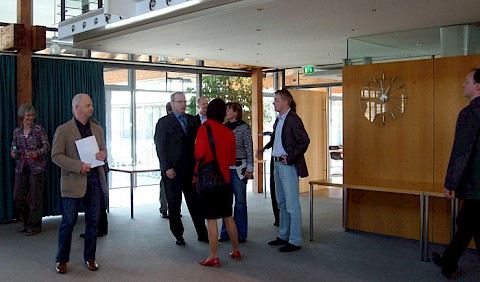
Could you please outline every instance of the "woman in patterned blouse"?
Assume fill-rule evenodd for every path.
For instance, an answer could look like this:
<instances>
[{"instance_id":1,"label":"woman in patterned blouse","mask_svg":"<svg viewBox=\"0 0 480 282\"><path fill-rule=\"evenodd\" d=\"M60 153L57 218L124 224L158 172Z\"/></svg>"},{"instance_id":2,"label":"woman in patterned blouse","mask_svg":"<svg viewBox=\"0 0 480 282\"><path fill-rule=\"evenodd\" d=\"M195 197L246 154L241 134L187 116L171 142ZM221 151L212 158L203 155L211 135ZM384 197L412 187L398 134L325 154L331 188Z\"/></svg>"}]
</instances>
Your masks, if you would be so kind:
<instances>
[{"instance_id":1,"label":"woman in patterned blouse","mask_svg":"<svg viewBox=\"0 0 480 282\"><path fill-rule=\"evenodd\" d=\"M226 104L227 108L226 113L226 126L233 131L236 142L236 165L230 167L231 183L230 181L231 191L231 203L233 203L233 195L235 199L234 206L234 218L238 232L238 243L245 243L248 235L247 197L246 188L248 179L253 179L254 162L253 149L252 133L249 125L242 120L242 106L237 102L231 102ZM219 240L220 242L230 240L226 228L225 223L222 223L222 228Z\"/></svg>"},{"instance_id":2,"label":"woman in patterned blouse","mask_svg":"<svg viewBox=\"0 0 480 282\"><path fill-rule=\"evenodd\" d=\"M35 235L40 233L41 229L43 210L43 203L42 198L46 174L46 162L45 155L51 149L45 129L41 125L34 123L36 114L35 109L31 104L22 104L19 109L17 114L20 126L14 129L13 135L11 157L16 158L14 191L13 192L14 201L21 214L23 222L23 226L17 231L26 233L27 236Z\"/></svg>"}]
</instances>

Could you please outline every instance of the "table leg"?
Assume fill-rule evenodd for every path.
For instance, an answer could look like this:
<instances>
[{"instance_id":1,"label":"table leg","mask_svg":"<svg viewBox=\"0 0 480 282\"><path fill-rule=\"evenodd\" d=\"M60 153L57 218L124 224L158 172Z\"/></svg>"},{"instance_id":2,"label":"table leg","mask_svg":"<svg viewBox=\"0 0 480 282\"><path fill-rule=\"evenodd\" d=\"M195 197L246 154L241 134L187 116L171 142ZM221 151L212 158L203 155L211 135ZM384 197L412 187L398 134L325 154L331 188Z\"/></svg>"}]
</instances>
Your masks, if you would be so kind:
<instances>
[{"instance_id":1,"label":"table leg","mask_svg":"<svg viewBox=\"0 0 480 282\"><path fill-rule=\"evenodd\" d=\"M310 241L313 241L313 184L310 184L309 196L310 204Z\"/></svg>"},{"instance_id":2,"label":"table leg","mask_svg":"<svg viewBox=\"0 0 480 282\"><path fill-rule=\"evenodd\" d=\"M130 192L130 197L131 213L131 217L133 220L134 216L134 197L133 193L134 185L134 173L130 173L130 185L131 183Z\"/></svg>"},{"instance_id":3,"label":"table leg","mask_svg":"<svg viewBox=\"0 0 480 282\"><path fill-rule=\"evenodd\" d=\"M429 196L427 195L423 195L423 193L420 197L421 221L420 220L421 230L421 252L422 252L421 256L421 260L424 261L429 261L429 254L428 256L429 244L428 236L429 230Z\"/></svg>"},{"instance_id":4,"label":"table leg","mask_svg":"<svg viewBox=\"0 0 480 282\"><path fill-rule=\"evenodd\" d=\"M347 232L348 230L348 188L344 187L343 187L342 191L343 195L343 217L344 231Z\"/></svg>"}]
</instances>

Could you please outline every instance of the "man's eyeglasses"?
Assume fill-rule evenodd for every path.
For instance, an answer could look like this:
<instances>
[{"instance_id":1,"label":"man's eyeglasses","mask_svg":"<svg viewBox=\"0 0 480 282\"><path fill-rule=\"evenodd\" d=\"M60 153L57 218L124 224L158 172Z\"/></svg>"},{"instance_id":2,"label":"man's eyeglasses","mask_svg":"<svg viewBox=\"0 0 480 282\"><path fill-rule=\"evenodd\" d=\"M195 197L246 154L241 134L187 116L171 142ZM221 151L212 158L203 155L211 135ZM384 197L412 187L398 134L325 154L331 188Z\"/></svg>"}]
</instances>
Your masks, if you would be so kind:
<instances>
[{"instance_id":1,"label":"man's eyeglasses","mask_svg":"<svg viewBox=\"0 0 480 282\"><path fill-rule=\"evenodd\" d=\"M187 103L187 101L185 100L177 100L173 102L177 103Z\"/></svg>"}]
</instances>

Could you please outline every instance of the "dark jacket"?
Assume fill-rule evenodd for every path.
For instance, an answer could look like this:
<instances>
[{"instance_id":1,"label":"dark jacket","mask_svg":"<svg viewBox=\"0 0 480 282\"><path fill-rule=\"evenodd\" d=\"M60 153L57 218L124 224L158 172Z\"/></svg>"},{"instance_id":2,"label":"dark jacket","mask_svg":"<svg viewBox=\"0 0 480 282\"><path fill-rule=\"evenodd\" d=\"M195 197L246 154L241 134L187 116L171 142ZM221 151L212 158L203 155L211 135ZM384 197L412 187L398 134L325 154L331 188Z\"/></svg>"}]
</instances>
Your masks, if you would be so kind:
<instances>
[{"instance_id":1,"label":"dark jacket","mask_svg":"<svg viewBox=\"0 0 480 282\"><path fill-rule=\"evenodd\" d=\"M480 199L480 140L478 137L480 130L480 97L477 97L466 107L459 114L456 125L455 138L445 180L445 188L451 190L455 190L455 194L457 198L468 199Z\"/></svg>"},{"instance_id":2,"label":"dark jacket","mask_svg":"<svg viewBox=\"0 0 480 282\"><path fill-rule=\"evenodd\" d=\"M196 125L197 127L197 129L202 125L200 117L200 114L198 114L194 116Z\"/></svg>"},{"instance_id":3,"label":"dark jacket","mask_svg":"<svg viewBox=\"0 0 480 282\"><path fill-rule=\"evenodd\" d=\"M163 178L168 169L174 168L177 177L184 177L193 178L193 173L195 165L194 150L194 144L197 132L197 126L195 119L192 115L186 114L187 119L188 133L185 134L176 116L172 113L161 118L157 123L154 137L154 141L156 146L157 155L160 161L160 166Z\"/></svg>"},{"instance_id":4,"label":"dark jacket","mask_svg":"<svg viewBox=\"0 0 480 282\"><path fill-rule=\"evenodd\" d=\"M298 175L303 178L308 176L308 171L304 155L310 142L308 135L301 119L297 114L290 110L285 119L282 130L282 144L288 155L287 158L287 163L296 167ZM271 136L271 140L265 145L265 149L272 148L274 143L276 127L278 122L278 118L274 125L274 130Z\"/></svg>"}]
</instances>

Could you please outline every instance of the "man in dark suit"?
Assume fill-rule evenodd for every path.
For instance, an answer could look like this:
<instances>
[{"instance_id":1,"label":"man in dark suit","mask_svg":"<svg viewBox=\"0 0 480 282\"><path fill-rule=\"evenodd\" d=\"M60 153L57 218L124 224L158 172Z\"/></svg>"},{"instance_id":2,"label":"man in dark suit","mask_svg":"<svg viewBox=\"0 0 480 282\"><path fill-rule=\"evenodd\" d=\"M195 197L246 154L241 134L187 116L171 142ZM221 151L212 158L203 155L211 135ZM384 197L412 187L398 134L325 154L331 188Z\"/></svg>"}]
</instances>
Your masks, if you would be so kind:
<instances>
[{"instance_id":1,"label":"man in dark suit","mask_svg":"<svg viewBox=\"0 0 480 282\"><path fill-rule=\"evenodd\" d=\"M473 237L478 251L480 247L480 136L480 68L469 72L463 83L464 95L471 103L461 111L457 119L454 142L447 170L444 187L444 194L447 199L452 199L454 196L463 200L463 205L456 220L458 229L452 241L445 251L442 258L438 253L433 253L433 262L442 269L442 274L448 278L453 278L458 268L458 262Z\"/></svg>"},{"instance_id":2,"label":"man in dark suit","mask_svg":"<svg viewBox=\"0 0 480 282\"><path fill-rule=\"evenodd\" d=\"M270 241L268 245L284 245L278 250L282 252L289 252L299 250L302 241L301 212L301 208L299 198L299 181L298 177L304 177L308 176L308 172L304 155L310 142L308 135L301 119L295 112L295 105L291 93L287 90L277 90L274 96L274 108L279 114L274 125L274 131L270 141L264 148L272 148L272 158L274 162L274 175L277 201L280 212L280 219L279 234L276 240ZM263 149L259 149L259 154L263 153Z\"/></svg>"},{"instance_id":3,"label":"man in dark suit","mask_svg":"<svg viewBox=\"0 0 480 282\"><path fill-rule=\"evenodd\" d=\"M156 134L154 138L158 157L159 157L162 176L162 181L164 181L168 205L170 229L175 237L177 245L186 245L183 237L184 229L180 215L181 210L182 192L184 196L198 236L198 240L208 242L208 235L204 219L200 214L198 210L197 196L192 183L195 165L194 150L194 144L197 132L197 126L193 116L185 113L186 107L186 98L184 93L180 92L176 92L171 95L172 114L162 117L158 122L156 126Z\"/></svg>"},{"instance_id":4,"label":"man in dark suit","mask_svg":"<svg viewBox=\"0 0 480 282\"><path fill-rule=\"evenodd\" d=\"M207 98L202 96L197 99L197 105L198 111L199 111L197 115L195 115L195 119L198 129L207 119L207 114L208 100Z\"/></svg>"}]
</instances>

